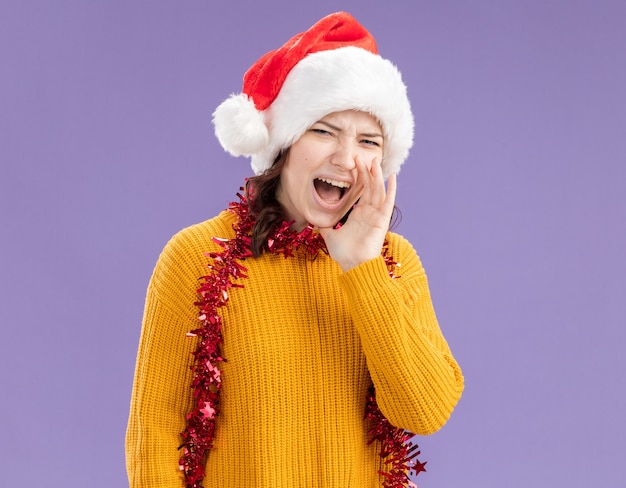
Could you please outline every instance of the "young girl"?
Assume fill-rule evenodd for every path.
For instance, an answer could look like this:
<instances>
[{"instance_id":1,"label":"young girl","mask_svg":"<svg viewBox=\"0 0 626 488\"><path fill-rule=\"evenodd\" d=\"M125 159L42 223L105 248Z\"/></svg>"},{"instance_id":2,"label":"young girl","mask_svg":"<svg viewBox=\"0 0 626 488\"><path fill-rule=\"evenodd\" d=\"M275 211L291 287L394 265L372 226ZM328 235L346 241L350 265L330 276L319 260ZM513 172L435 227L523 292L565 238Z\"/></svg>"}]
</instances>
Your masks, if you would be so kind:
<instances>
[{"instance_id":1,"label":"young girl","mask_svg":"<svg viewBox=\"0 0 626 488\"><path fill-rule=\"evenodd\" d=\"M413 117L400 74L393 64L378 55L374 38L348 13L331 14L257 61L245 75L242 93L225 100L214 113L216 136L230 154L250 156L255 176L247 181L244 194L218 216L177 233L162 251L148 288L127 436L127 467L131 487L281 488L310 487L331 488L412 486L407 475L425 470L410 434L432 434L444 425L462 394L464 378L440 330L431 303L425 272L415 251L404 238L388 230L394 207L397 174L413 142Z\"/></svg>"}]
</instances>

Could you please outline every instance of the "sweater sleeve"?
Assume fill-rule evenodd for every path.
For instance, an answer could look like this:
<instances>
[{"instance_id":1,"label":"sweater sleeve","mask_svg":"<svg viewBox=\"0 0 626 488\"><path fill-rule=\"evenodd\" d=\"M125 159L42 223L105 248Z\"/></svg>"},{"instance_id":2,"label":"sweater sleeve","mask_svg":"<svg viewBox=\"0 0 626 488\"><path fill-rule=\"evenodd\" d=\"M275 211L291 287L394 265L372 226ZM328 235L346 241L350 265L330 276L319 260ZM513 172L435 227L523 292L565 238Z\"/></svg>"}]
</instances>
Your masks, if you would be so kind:
<instances>
[{"instance_id":1,"label":"sweater sleeve","mask_svg":"<svg viewBox=\"0 0 626 488\"><path fill-rule=\"evenodd\" d=\"M370 373L376 389L378 406L393 425L423 435L435 432L445 424L461 396L464 386L464 380L460 369L439 327L431 300L426 275L418 257L409 242L395 234L390 252L399 265L395 272L398 277L393 279L389 276L384 258L379 257L362 264L340 276L340 285L344 291L355 326L359 333Z\"/></svg>"},{"instance_id":2,"label":"sweater sleeve","mask_svg":"<svg viewBox=\"0 0 626 488\"><path fill-rule=\"evenodd\" d=\"M134 380L126 438L126 462L130 488L182 488L184 484L182 473L178 468L180 455L181 433L185 427L185 419L192 406L192 353L197 344L185 335L198 325L195 303L199 277L207 272L203 252L213 250L207 225L199 224L182 231L171 239L159 257L148 287Z\"/></svg>"}]
</instances>

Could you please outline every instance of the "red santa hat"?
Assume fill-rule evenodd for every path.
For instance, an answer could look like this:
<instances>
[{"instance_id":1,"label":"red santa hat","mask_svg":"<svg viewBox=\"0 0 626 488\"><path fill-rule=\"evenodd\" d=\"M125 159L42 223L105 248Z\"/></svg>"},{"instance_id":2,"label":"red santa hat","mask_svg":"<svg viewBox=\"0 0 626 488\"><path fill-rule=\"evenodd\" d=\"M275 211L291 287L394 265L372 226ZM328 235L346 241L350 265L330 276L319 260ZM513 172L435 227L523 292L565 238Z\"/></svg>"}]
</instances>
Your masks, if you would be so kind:
<instances>
[{"instance_id":1,"label":"red santa hat","mask_svg":"<svg viewBox=\"0 0 626 488\"><path fill-rule=\"evenodd\" d=\"M378 55L376 43L371 34L348 13L340 12L326 16L305 32L296 35L279 48L264 55L245 73L242 93L233 95L218 106L213 115L216 136L224 149L234 156L249 156L254 173L259 174L270 168L278 155L296 141L313 124L330 113L352 109L369 113L377 119L383 129L384 143L382 168L385 176L398 172L412 145L414 123L409 100L399 70L389 61Z\"/></svg>"}]
</instances>

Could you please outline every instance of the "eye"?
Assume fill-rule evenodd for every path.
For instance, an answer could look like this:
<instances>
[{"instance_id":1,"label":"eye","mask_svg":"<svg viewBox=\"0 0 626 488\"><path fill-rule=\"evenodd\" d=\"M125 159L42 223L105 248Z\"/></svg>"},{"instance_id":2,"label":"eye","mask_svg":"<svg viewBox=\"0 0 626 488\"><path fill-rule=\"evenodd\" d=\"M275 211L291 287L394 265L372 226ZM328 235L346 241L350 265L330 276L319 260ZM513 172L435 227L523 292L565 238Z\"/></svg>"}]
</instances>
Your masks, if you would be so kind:
<instances>
[{"instance_id":1,"label":"eye","mask_svg":"<svg viewBox=\"0 0 626 488\"><path fill-rule=\"evenodd\" d=\"M366 139L364 139L360 142L367 145L370 145L376 147L381 147L381 144L378 142L374 140Z\"/></svg>"},{"instance_id":2,"label":"eye","mask_svg":"<svg viewBox=\"0 0 626 488\"><path fill-rule=\"evenodd\" d=\"M324 129L318 128L312 128L311 131L318 134L323 135L332 135L332 133Z\"/></svg>"}]
</instances>

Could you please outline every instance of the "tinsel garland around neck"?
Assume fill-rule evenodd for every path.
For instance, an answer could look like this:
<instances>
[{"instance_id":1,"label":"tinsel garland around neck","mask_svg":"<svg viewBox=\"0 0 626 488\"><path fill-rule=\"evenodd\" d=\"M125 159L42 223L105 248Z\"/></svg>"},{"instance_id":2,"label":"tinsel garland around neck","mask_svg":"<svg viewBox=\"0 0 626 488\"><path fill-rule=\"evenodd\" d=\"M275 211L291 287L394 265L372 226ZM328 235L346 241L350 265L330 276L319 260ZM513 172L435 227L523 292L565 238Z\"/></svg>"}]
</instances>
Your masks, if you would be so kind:
<instances>
[{"instance_id":1,"label":"tinsel garland around neck","mask_svg":"<svg viewBox=\"0 0 626 488\"><path fill-rule=\"evenodd\" d=\"M219 308L228 304L230 288L244 288L238 280L247 278L247 269L241 264L242 260L252 257L250 233L255 222L245 197L238 193L239 201L230 204L229 210L237 215L238 219L233 227L237 235L232 239L212 238L223 250L206 254L213 261L208 266L212 273L201 278L202 284L198 291L199 299L195 304L199 309L200 327L188 333L188 337L198 338L199 342L194 354L194 378L192 383L194 406L187 416L186 428L182 433L182 455L179 468L184 474L186 488L201 488L205 473L205 464L215 436L216 418L219 413L220 390L222 385L219 363L225 360L221 355L222 341L222 319L218 312ZM420 452L417 445L411 443L412 433L391 425L378 408L373 387L367 393L365 417L370 421L369 443L378 442L380 446L380 454L386 469L378 473L383 476L383 488L416 487L407 476L412 472L416 474L425 470L425 464L416 459ZM284 222L271 235L268 241L269 252L290 257L296 249L303 248L314 258L320 252L328 252L321 236L310 226L299 232L290 229L290 223ZM381 251L392 278L396 263L388 254L386 244Z\"/></svg>"}]
</instances>

